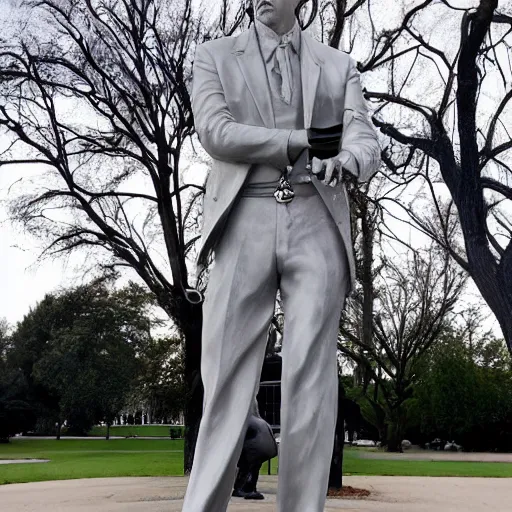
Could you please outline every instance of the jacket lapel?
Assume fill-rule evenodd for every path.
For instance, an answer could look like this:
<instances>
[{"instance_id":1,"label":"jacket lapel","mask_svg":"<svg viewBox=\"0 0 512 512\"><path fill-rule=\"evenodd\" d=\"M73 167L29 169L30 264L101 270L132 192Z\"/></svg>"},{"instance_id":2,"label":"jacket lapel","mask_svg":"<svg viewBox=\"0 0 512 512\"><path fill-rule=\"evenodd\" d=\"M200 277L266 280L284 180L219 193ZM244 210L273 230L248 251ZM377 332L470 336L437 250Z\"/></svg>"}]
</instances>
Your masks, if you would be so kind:
<instances>
[{"instance_id":1,"label":"jacket lapel","mask_svg":"<svg viewBox=\"0 0 512 512\"><path fill-rule=\"evenodd\" d=\"M238 37L232 51L236 57L247 86L254 100L260 115L266 127L275 129L275 122L269 86L267 78L265 65L260 52L255 29L253 25ZM305 129L311 127L312 118L317 89L321 70L321 57L314 51L313 42L307 33L302 32L301 53L300 59L301 65L301 76L303 96L304 122Z\"/></svg>"},{"instance_id":2,"label":"jacket lapel","mask_svg":"<svg viewBox=\"0 0 512 512\"><path fill-rule=\"evenodd\" d=\"M305 128L310 128L311 126L313 111L321 68L319 63L323 60L314 52L313 43L309 35L303 32L301 46L301 75L303 95L304 125Z\"/></svg>"},{"instance_id":3,"label":"jacket lapel","mask_svg":"<svg viewBox=\"0 0 512 512\"><path fill-rule=\"evenodd\" d=\"M254 25L239 36L233 48L232 52L236 57L247 86L252 95L260 115L264 123L267 128L275 128L275 122L271 96L268 83L265 65L260 52Z\"/></svg>"}]
</instances>

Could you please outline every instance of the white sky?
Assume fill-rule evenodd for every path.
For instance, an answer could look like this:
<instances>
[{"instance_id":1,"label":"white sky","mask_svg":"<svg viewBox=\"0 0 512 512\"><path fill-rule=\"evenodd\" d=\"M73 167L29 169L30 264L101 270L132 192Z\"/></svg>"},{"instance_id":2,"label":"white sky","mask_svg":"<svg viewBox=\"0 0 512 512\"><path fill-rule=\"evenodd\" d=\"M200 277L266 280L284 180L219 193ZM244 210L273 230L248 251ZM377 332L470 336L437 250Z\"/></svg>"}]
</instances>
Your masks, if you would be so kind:
<instances>
[{"instance_id":1,"label":"white sky","mask_svg":"<svg viewBox=\"0 0 512 512\"><path fill-rule=\"evenodd\" d=\"M4 317L11 323L21 319L24 313L47 293L61 285L69 284L73 277L66 269L64 261L55 261L36 266L38 252L34 241L30 240L21 233L16 231L7 220L7 213L4 202L7 195L9 185L18 177L27 171L20 166L16 167L0 167L0 317ZM10 29L14 27L17 12L14 8L15 1L7 0L0 0L0 33L8 40ZM1 140L0 147L4 146Z\"/></svg>"},{"instance_id":2,"label":"white sky","mask_svg":"<svg viewBox=\"0 0 512 512\"><path fill-rule=\"evenodd\" d=\"M24 233L19 226L13 226L8 218L7 201L29 190L32 182L38 184L37 178L44 175L44 167L37 164L0 167L0 318L6 318L11 325L22 319L24 314L47 294L63 287L74 286L90 278L84 272L86 256L81 254L58 258L41 260L39 256L45 246L44 242ZM16 27L20 18L25 19L17 4L22 0L0 0L0 36L8 39L10 30ZM205 172L205 166L199 163L191 170L185 155L181 162L184 176L190 182L202 183ZM127 190L136 190L154 194L150 184L140 175L126 185ZM140 281L135 272L126 269L118 285L130 279ZM72 104L61 108L61 115L75 115ZM168 265L165 258L153 255L164 272ZM0 151L7 147L8 141L0 138ZM87 114L82 111L82 119L86 120ZM30 19L33 27L38 22ZM22 177L24 182L17 182Z\"/></svg>"},{"instance_id":3,"label":"white sky","mask_svg":"<svg viewBox=\"0 0 512 512\"><path fill-rule=\"evenodd\" d=\"M62 259L58 260L40 262L38 258L40 251L37 241L30 238L20 231L15 229L8 220L8 214L3 200L7 197L7 191L15 176L20 176L24 173L33 172L25 166L8 166L0 168L0 297L0 317L4 317L11 323L21 319L30 307L43 298L45 294L61 286L69 286L76 283L76 275L71 265Z\"/></svg>"},{"instance_id":4,"label":"white sky","mask_svg":"<svg viewBox=\"0 0 512 512\"><path fill-rule=\"evenodd\" d=\"M73 257L70 261L62 259L40 262L38 258L41 247L40 243L12 226L7 219L7 213L4 202L7 197L9 186L21 176L41 172L36 166L0 167L0 318L4 317L12 324L22 319L25 313L48 293L60 287L67 287L77 284L82 278L80 271L81 257ZM15 13L8 7L19 0L0 0L0 28L5 38L9 31L4 29L15 26L12 19ZM468 302L480 302L478 292L474 286L470 286L466 298ZM419 239L417 234L406 232L404 226L397 226L394 232L401 232L410 240ZM499 327L492 314L489 314L487 328L493 328L498 336L500 334ZM130 273L126 277L135 278L134 274ZM198 173L204 174L204 167ZM469 2L458 2L465 5ZM4 146L0 140L0 147Z\"/></svg>"}]
</instances>

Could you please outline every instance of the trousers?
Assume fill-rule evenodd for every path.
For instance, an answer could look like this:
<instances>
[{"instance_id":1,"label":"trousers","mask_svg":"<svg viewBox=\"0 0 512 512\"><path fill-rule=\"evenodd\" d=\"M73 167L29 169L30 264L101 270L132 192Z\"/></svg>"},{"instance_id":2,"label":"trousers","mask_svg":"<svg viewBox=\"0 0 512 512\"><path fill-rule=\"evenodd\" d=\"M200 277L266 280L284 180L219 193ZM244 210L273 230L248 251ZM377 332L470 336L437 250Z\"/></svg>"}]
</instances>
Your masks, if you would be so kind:
<instances>
[{"instance_id":1,"label":"trousers","mask_svg":"<svg viewBox=\"0 0 512 512\"><path fill-rule=\"evenodd\" d=\"M323 512L326 498L336 423L338 390L337 356L337 334L350 278L345 248L336 225L313 184L304 184L296 186L296 196L292 202L280 205L271 197L241 197L230 212L222 235L216 247L203 307L203 320L201 369L204 388L203 415L198 435L194 460L182 512L226 512L229 503L252 403L256 392L265 354L268 328L274 313L276 296L279 289L285 318L281 353L283 364L281 387L281 439L279 451L278 511L283 512Z\"/></svg>"}]
</instances>

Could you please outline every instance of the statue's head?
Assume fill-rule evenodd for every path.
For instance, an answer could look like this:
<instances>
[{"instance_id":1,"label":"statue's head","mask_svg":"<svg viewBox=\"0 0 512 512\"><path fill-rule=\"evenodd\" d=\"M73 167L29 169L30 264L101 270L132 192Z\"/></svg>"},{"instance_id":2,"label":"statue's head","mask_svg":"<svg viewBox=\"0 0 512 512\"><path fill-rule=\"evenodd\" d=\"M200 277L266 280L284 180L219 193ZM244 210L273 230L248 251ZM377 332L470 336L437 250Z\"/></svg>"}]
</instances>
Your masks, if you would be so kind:
<instances>
[{"instance_id":1,"label":"statue's head","mask_svg":"<svg viewBox=\"0 0 512 512\"><path fill-rule=\"evenodd\" d=\"M291 29L295 22L297 9L300 5L304 4L304 0L253 0L254 14L256 19L273 29L276 33L284 33Z\"/></svg>"}]
</instances>

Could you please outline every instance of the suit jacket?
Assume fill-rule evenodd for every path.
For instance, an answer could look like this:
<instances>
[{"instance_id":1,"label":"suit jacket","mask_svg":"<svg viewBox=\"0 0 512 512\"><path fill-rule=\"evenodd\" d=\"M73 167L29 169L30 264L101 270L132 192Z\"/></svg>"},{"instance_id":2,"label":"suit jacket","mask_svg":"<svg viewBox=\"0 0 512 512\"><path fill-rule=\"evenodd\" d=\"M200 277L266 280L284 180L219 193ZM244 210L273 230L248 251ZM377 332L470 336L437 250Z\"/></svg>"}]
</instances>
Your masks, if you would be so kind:
<instances>
[{"instance_id":1,"label":"suit jacket","mask_svg":"<svg viewBox=\"0 0 512 512\"><path fill-rule=\"evenodd\" d=\"M264 163L282 169L290 164L287 153L290 130L275 128L271 96L266 76L266 69L260 53L254 26L236 37L226 37L204 43L197 47L193 69L192 106L196 129L200 142L213 159L212 167L208 175L203 203L203 230L197 262L199 271L206 263L208 256L219 237L230 210L235 202L253 164ZM353 59L347 54L318 42L303 31L301 47L301 78L303 89L304 126L321 128L343 123L344 127L341 148L351 153L354 164L350 170L363 182L370 178L380 165L380 148L375 130L368 117L366 105L362 93L359 75ZM324 185L314 177L313 182L337 225L347 251L352 288L355 282L355 265L352 246L349 202L345 184L340 184L333 188Z\"/></svg>"}]
</instances>

